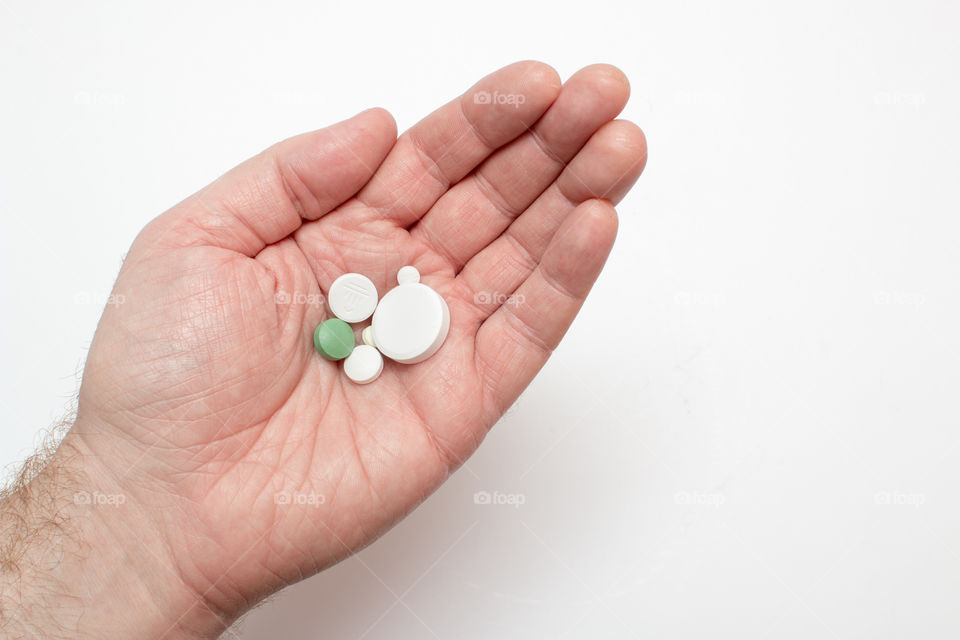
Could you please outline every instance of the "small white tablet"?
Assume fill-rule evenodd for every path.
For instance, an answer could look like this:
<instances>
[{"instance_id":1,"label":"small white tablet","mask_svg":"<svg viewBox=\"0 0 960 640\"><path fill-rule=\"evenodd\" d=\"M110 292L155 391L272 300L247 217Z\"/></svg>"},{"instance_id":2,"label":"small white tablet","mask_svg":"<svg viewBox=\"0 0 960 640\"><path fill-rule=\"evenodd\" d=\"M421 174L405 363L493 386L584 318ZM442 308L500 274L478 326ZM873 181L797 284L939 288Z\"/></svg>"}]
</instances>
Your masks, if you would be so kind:
<instances>
[{"instance_id":1,"label":"small white tablet","mask_svg":"<svg viewBox=\"0 0 960 640\"><path fill-rule=\"evenodd\" d=\"M348 378L358 384L367 384L379 377L383 368L383 358L380 352L375 348L364 343L355 347L351 353L343 362L344 371Z\"/></svg>"}]
</instances>

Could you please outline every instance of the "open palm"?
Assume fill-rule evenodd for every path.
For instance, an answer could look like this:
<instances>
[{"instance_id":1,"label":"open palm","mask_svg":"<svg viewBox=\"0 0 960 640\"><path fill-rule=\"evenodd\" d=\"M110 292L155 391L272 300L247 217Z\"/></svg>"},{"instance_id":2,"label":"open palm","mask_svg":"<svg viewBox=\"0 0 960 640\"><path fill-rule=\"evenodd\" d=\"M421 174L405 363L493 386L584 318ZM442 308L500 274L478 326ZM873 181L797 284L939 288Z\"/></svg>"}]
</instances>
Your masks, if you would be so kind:
<instances>
[{"instance_id":1,"label":"open palm","mask_svg":"<svg viewBox=\"0 0 960 640\"><path fill-rule=\"evenodd\" d=\"M613 207L638 177L646 159L645 140L635 124L613 120L626 102L629 86L619 70L599 65L580 70L564 86L549 66L529 62L513 64L487 77L396 139L395 124L384 110L371 110L329 128L286 140L240 166L150 223L131 247L91 348L82 383L78 427L70 436L98 458L162 534L181 578L198 595L198 603L227 619L267 593L326 567L375 538L420 502L475 450L486 432L537 373L572 321L613 245L617 224ZM342 272L359 272L371 278L382 295L395 284L398 268L410 264L448 301L451 331L441 350L420 365L387 364L373 384L357 386L312 350L311 331L328 316L322 295Z\"/></svg>"}]
</instances>

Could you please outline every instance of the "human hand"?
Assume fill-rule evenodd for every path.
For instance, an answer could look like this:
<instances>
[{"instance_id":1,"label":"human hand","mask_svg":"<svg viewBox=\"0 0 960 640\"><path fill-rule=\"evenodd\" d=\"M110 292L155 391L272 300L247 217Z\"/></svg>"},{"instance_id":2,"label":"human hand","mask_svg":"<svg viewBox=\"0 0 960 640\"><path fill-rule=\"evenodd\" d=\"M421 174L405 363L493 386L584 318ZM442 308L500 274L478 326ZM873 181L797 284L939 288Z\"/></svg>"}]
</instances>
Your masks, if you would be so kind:
<instances>
[{"instance_id":1,"label":"human hand","mask_svg":"<svg viewBox=\"0 0 960 640\"><path fill-rule=\"evenodd\" d=\"M125 496L123 505L87 524L93 532L106 529L128 563L152 565L159 573L145 590L142 572L103 579L101 596L129 584L128 599L154 598L151 615L119 625L102 606L89 606L78 625L100 637L194 636L214 636L263 596L324 568L369 543L418 504L476 449L487 431L538 372L573 320L615 241L617 222L613 206L638 178L647 157L643 134L634 124L614 120L629 96L626 78L611 66L582 69L562 87L556 73L544 64L524 61L495 72L396 139L395 123L384 110L369 110L337 125L280 142L150 222L134 241L115 284L115 300L101 319L85 365L77 421L63 442L82 478L75 486ZM450 333L438 354L415 366L387 362L382 376L371 385L356 385L312 350L312 329L326 317L322 295L342 272L359 272L371 278L382 295L395 284L397 269L409 263L448 301L451 317Z\"/></svg>"}]
</instances>

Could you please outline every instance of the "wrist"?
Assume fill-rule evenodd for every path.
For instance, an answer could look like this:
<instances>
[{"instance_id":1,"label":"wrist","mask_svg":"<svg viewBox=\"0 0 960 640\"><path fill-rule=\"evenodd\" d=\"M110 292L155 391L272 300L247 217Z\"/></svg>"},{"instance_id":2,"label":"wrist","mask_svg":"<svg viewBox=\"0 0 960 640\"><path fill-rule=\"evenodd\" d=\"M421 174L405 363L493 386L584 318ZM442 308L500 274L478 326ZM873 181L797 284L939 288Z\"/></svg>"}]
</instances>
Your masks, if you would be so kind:
<instances>
[{"instance_id":1,"label":"wrist","mask_svg":"<svg viewBox=\"0 0 960 640\"><path fill-rule=\"evenodd\" d=\"M205 606L202 594L196 594L181 580L174 557L149 515L81 440L68 433L61 445L47 460L34 460L25 467L28 476L7 490L0 500L0 631L15 637L74 638L192 638L215 637L229 624Z\"/></svg>"}]
</instances>

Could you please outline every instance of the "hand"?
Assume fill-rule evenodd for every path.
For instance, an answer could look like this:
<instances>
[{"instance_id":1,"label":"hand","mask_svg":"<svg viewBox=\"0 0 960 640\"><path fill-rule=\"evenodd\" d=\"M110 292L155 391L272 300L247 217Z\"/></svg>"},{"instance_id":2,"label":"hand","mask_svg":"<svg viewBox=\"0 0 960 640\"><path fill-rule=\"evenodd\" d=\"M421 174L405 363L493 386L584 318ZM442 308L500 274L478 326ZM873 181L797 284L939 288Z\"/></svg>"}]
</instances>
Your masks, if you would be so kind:
<instances>
[{"instance_id":1,"label":"hand","mask_svg":"<svg viewBox=\"0 0 960 640\"><path fill-rule=\"evenodd\" d=\"M638 177L647 158L643 133L630 122L613 120L628 99L628 82L616 68L597 65L580 70L562 88L557 74L546 65L524 61L495 72L396 139L395 123L384 110L370 110L339 124L278 143L155 219L138 235L125 261L89 352L80 394L78 419L64 444L78 454L90 491L109 486L124 495L124 505L101 518L131 546L126 557L145 558L168 571L178 590L165 598L152 633L214 635L264 595L321 570L372 541L418 504L476 449L487 431L538 372L572 321L606 259L618 228L614 206ZM449 302L452 328L440 352L421 364L386 363L382 377L367 386L356 385L312 350L312 331L326 316L322 295L339 274L356 271L372 278L381 295L394 285L398 268L410 264Z\"/></svg>"}]
</instances>

